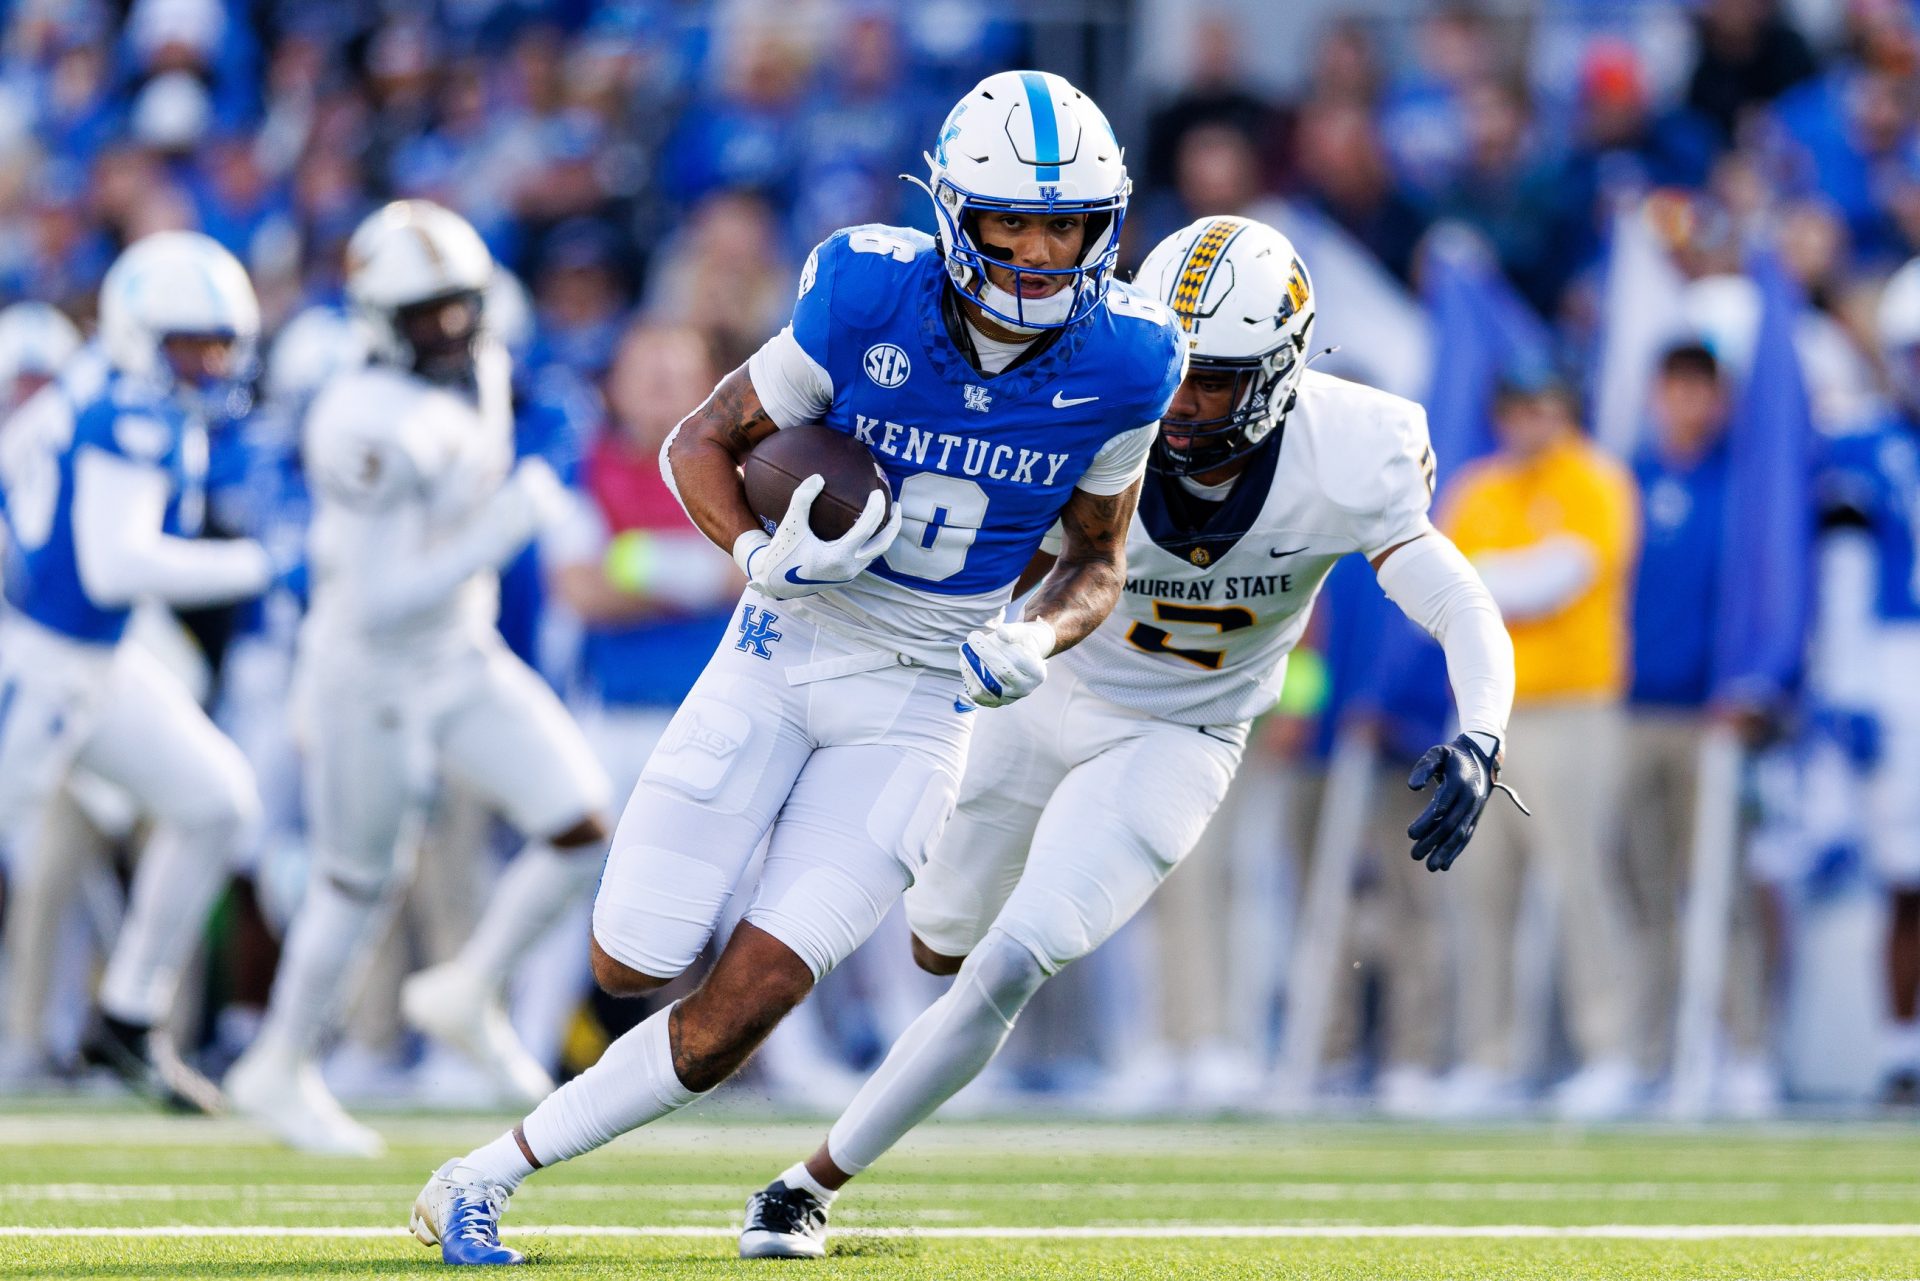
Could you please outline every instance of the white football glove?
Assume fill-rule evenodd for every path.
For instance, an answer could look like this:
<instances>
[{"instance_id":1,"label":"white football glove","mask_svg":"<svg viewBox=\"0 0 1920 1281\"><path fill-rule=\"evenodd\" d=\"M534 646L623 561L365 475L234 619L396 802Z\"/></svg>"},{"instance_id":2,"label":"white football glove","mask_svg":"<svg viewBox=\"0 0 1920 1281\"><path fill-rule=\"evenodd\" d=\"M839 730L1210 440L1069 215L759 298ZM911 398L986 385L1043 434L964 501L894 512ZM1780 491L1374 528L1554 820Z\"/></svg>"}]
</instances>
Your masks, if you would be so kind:
<instances>
[{"instance_id":1,"label":"white football glove","mask_svg":"<svg viewBox=\"0 0 1920 1281\"><path fill-rule=\"evenodd\" d=\"M1001 707L1033 693L1046 679L1046 660L1058 641L1052 625L1042 620L1014 622L997 621L987 628L974 630L960 647L961 670L966 696L978 707Z\"/></svg>"},{"instance_id":2,"label":"white football glove","mask_svg":"<svg viewBox=\"0 0 1920 1281\"><path fill-rule=\"evenodd\" d=\"M792 493L788 510L772 535L752 529L739 536L733 548L734 559L755 589L777 601L805 596L852 581L888 548L902 525L900 504L890 503L887 494L876 489L851 529L839 539L827 541L814 534L809 523L811 505L824 486L824 478L817 474L802 481Z\"/></svg>"}]
</instances>

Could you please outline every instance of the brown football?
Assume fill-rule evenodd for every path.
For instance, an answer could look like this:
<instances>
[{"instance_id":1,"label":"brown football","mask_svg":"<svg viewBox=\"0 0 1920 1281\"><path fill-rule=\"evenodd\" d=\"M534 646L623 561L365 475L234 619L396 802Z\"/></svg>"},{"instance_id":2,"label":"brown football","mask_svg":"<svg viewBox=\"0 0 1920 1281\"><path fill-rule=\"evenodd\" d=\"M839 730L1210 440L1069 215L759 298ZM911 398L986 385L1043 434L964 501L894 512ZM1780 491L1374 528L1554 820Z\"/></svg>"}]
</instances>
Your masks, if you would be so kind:
<instances>
[{"instance_id":1,"label":"brown football","mask_svg":"<svg viewBox=\"0 0 1920 1281\"><path fill-rule=\"evenodd\" d=\"M849 435L819 424L805 424L779 430L759 442L745 459L743 467L744 489L749 506L770 533L787 511L793 490L807 477L819 473L826 483L810 509L810 525L816 535L826 540L840 538L854 525L874 489L888 492L887 480L869 449Z\"/></svg>"}]
</instances>

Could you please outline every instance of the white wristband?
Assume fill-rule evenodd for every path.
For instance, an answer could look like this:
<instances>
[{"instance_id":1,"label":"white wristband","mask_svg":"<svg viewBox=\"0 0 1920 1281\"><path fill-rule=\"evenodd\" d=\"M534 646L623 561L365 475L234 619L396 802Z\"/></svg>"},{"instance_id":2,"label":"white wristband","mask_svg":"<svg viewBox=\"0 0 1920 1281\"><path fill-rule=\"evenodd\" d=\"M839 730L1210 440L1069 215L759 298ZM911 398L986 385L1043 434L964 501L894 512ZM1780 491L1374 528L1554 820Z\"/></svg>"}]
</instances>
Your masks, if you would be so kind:
<instances>
[{"instance_id":1,"label":"white wristband","mask_svg":"<svg viewBox=\"0 0 1920 1281\"><path fill-rule=\"evenodd\" d=\"M770 535L759 529L749 529L737 537L732 548L732 557L743 575L751 578L750 560L753 553L768 545L772 541Z\"/></svg>"},{"instance_id":2,"label":"white wristband","mask_svg":"<svg viewBox=\"0 0 1920 1281\"><path fill-rule=\"evenodd\" d=\"M1045 637L1045 644L1041 654L1042 658L1051 657L1054 652L1058 643L1057 633L1050 622L1043 619L1023 619L1023 623L1040 631Z\"/></svg>"}]
</instances>

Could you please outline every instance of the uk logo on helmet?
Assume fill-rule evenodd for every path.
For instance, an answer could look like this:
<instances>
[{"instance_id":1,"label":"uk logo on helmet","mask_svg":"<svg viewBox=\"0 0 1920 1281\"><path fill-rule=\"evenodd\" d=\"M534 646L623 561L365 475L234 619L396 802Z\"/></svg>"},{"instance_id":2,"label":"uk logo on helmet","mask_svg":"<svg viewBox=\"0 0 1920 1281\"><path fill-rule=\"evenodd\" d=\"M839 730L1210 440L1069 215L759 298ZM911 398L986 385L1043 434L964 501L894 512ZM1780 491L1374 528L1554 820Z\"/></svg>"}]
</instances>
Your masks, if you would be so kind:
<instances>
[{"instance_id":1,"label":"uk logo on helmet","mask_svg":"<svg viewBox=\"0 0 1920 1281\"><path fill-rule=\"evenodd\" d=\"M910 375L910 361L907 355L899 346L889 343L881 343L868 348L863 360L863 367L870 380L882 388L896 388L905 383Z\"/></svg>"}]
</instances>

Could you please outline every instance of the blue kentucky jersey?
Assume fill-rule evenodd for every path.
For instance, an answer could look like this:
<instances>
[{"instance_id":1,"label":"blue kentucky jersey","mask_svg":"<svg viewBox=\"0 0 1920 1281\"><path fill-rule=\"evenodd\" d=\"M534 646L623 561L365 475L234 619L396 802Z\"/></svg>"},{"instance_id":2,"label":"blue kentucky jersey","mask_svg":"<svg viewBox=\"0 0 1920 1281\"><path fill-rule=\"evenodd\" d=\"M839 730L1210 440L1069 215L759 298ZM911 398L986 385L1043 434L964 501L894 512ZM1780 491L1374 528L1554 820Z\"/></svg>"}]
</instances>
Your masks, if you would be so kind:
<instances>
[{"instance_id":1,"label":"blue kentucky jersey","mask_svg":"<svg viewBox=\"0 0 1920 1281\"><path fill-rule=\"evenodd\" d=\"M84 642L115 642L122 636L131 612L127 604L101 605L89 599L80 579L74 534L73 507L77 460L85 449L95 449L164 474L169 489L164 532L187 537L199 535L204 517L207 440L205 430L152 384L112 371L96 349L89 349L9 420L0 450L0 488L5 488L8 537L5 594L10 605L43 626Z\"/></svg>"},{"instance_id":2,"label":"blue kentucky jersey","mask_svg":"<svg viewBox=\"0 0 1920 1281\"><path fill-rule=\"evenodd\" d=\"M791 330L802 348L829 373L834 394L824 423L869 445L903 509L902 533L870 572L911 589L947 596L973 596L1002 589L1017 579L1097 453L1116 435L1158 421L1174 394L1184 368L1171 314L1156 301L1117 283L1101 305L1032 358L989 378L976 371L950 337L942 311L948 271L931 238L915 230L873 225L838 231L815 250L804 268Z\"/></svg>"},{"instance_id":3,"label":"blue kentucky jersey","mask_svg":"<svg viewBox=\"0 0 1920 1281\"><path fill-rule=\"evenodd\" d=\"M1882 618L1895 621L1920 621L1920 561L1915 552L1920 540L1920 424L1895 415L1866 432L1832 440L1819 487L1821 503L1826 511L1849 510L1865 520L1875 545L1878 572L1877 609Z\"/></svg>"}]
</instances>

